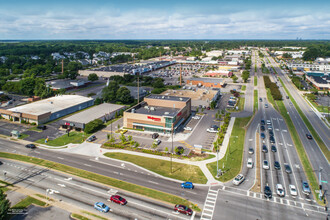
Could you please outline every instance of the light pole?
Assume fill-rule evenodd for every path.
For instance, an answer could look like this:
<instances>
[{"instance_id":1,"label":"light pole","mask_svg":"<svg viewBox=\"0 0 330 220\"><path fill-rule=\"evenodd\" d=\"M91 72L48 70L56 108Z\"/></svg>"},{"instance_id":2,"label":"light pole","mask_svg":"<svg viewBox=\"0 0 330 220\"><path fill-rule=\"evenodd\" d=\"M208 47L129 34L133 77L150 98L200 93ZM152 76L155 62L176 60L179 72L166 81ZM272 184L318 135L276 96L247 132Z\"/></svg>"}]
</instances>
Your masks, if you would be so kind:
<instances>
[{"instance_id":1,"label":"light pole","mask_svg":"<svg viewBox=\"0 0 330 220\"><path fill-rule=\"evenodd\" d=\"M323 169L322 167L319 167L319 200L321 200L322 196L322 184L321 173Z\"/></svg>"},{"instance_id":2,"label":"light pole","mask_svg":"<svg viewBox=\"0 0 330 220\"><path fill-rule=\"evenodd\" d=\"M171 162L170 160L171 168L171 174L172 172L172 161L173 147L173 136L174 130L173 121L172 124L172 137L171 150Z\"/></svg>"}]
</instances>

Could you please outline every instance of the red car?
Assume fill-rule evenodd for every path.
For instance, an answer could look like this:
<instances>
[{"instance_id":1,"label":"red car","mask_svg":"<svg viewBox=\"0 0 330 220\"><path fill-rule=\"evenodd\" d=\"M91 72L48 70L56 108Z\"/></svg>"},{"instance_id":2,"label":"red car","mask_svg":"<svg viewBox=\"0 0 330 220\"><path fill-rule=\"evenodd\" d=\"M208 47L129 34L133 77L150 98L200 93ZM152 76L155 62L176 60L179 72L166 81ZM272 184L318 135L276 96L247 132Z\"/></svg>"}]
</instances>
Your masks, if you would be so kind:
<instances>
[{"instance_id":1,"label":"red car","mask_svg":"<svg viewBox=\"0 0 330 220\"><path fill-rule=\"evenodd\" d=\"M175 205L174 210L174 211L182 213L188 215L192 215L193 213L193 211L189 208L183 205Z\"/></svg>"},{"instance_id":2,"label":"red car","mask_svg":"<svg viewBox=\"0 0 330 220\"><path fill-rule=\"evenodd\" d=\"M118 195L113 195L110 197L110 201L113 202L117 203L118 204L123 205L127 204L127 203L126 199L125 199Z\"/></svg>"}]
</instances>

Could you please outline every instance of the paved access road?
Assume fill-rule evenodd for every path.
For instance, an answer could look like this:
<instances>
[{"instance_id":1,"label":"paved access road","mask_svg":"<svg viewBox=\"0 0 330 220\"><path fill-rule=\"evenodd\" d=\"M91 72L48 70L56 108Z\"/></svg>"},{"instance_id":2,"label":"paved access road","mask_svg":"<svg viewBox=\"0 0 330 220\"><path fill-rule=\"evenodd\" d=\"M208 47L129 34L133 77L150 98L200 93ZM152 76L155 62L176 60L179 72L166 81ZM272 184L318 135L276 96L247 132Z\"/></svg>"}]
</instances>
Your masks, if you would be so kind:
<instances>
[{"instance_id":1,"label":"paved access road","mask_svg":"<svg viewBox=\"0 0 330 220\"><path fill-rule=\"evenodd\" d=\"M10 160L2 159L1 169L7 172L6 176L1 175L1 179L14 184L33 191L59 201L75 205L77 207L82 210L93 212L98 215L113 219L190 219L190 217L174 212L172 206L167 204L155 201L129 193L104 186L104 185L89 181L65 174L34 165L24 163ZM94 209L93 206L95 202L102 202L109 206L112 210L110 213L102 213ZM116 195L114 194L124 197L129 202L123 206L108 201L111 195ZM48 193L45 192L49 189Z\"/></svg>"}]
</instances>

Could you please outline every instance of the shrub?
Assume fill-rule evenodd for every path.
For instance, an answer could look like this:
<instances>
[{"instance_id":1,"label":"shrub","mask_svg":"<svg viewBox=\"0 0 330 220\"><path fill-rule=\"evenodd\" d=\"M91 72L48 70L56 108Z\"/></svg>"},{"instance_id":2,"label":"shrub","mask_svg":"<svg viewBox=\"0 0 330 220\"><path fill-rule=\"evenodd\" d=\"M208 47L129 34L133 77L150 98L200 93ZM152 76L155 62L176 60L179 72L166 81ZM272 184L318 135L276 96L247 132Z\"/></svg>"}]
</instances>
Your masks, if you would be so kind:
<instances>
[{"instance_id":1,"label":"shrub","mask_svg":"<svg viewBox=\"0 0 330 220\"><path fill-rule=\"evenodd\" d=\"M93 133L102 128L103 127L103 123L102 120L98 119L96 119L86 124L84 131L87 133Z\"/></svg>"}]
</instances>

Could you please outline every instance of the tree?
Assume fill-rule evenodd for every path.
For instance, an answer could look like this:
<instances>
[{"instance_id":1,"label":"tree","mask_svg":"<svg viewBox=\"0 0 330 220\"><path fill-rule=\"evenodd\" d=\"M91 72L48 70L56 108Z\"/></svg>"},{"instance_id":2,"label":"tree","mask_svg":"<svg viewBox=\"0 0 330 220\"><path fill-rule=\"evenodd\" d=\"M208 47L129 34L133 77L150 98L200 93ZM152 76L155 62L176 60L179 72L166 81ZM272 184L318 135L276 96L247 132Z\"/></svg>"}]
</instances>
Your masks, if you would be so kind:
<instances>
[{"instance_id":1,"label":"tree","mask_svg":"<svg viewBox=\"0 0 330 220\"><path fill-rule=\"evenodd\" d=\"M165 86L163 82L165 80L161 78L156 78L153 83L152 86L155 88L163 88Z\"/></svg>"},{"instance_id":2,"label":"tree","mask_svg":"<svg viewBox=\"0 0 330 220\"><path fill-rule=\"evenodd\" d=\"M97 75L98 74L92 73L88 75L88 80L91 81L97 81L99 79Z\"/></svg>"},{"instance_id":3,"label":"tree","mask_svg":"<svg viewBox=\"0 0 330 220\"><path fill-rule=\"evenodd\" d=\"M231 77L234 83L237 83L238 77L235 75L234 75Z\"/></svg>"},{"instance_id":4,"label":"tree","mask_svg":"<svg viewBox=\"0 0 330 220\"><path fill-rule=\"evenodd\" d=\"M130 90L125 87L122 87L118 89L116 97L117 101L119 101L125 104L129 104L129 103L133 102L133 99L130 93Z\"/></svg>"},{"instance_id":5,"label":"tree","mask_svg":"<svg viewBox=\"0 0 330 220\"><path fill-rule=\"evenodd\" d=\"M103 127L103 123L101 119L96 119L86 124L84 130L86 133L90 133L89 134L94 132L102 128Z\"/></svg>"},{"instance_id":6,"label":"tree","mask_svg":"<svg viewBox=\"0 0 330 220\"><path fill-rule=\"evenodd\" d=\"M213 100L210 104L210 108L213 109L216 107L216 102L214 101ZM216 118L217 118L217 117L216 116Z\"/></svg>"},{"instance_id":7,"label":"tree","mask_svg":"<svg viewBox=\"0 0 330 220\"><path fill-rule=\"evenodd\" d=\"M120 139L123 145L124 144L126 143L126 137L122 134L121 133Z\"/></svg>"},{"instance_id":8,"label":"tree","mask_svg":"<svg viewBox=\"0 0 330 220\"><path fill-rule=\"evenodd\" d=\"M35 83L35 79L32 77L28 77L21 80L21 90L22 94L30 96L34 95Z\"/></svg>"},{"instance_id":9,"label":"tree","mask_svg":"<svg viewBox=\"0 0 330 220\"><path fill-rule=\"evenodd\" d=\"M281 56L284 58L292 58L292 54L286 53L285 53Z\"/></svg>"},{"instance_id":10,"label":"tree","mask_svg":"<svg viewBox=\"0 0 330 220\"><path fill-rule=\"evenodd\" d=\"M8 211L10 207L10 201L6 198L7 196L2 190L1 188L0 190L0 219L9 219Z\"/></svg>"},{"instance_id":11,"label":"tree","mask_svg":"<svg viewBox=\"0 0 330 220\"><path fill-rule=\"evenodd\" d=\"M250 76L250 72L246 70L244 70L242 74L242 78L245 83L246 83L248 79Z\"/></svg>"},{"instance_id":12,"label":"tree","mask_svg":"<svg viewBox=\"0 0 330 220\"><path fill-rule=\"evenodd\" d=\"M117 92L119 88L119 87L118 83L114 81L111 81L107 87L103 88L102 93L102 97L104 101L109 102L116 102L116 98Z\"/></svg>"},{"instance_id":13,"label":"tree","mask_svg":"<svg viewBox=\"0 0 330 220\"><path fill-rule=\"evenodd\" d=\"M98 97L97 97L94 102L95 105L98 105L102 103L103 102L102 99L101 99Z\"/></svg>"}]
</instances>

